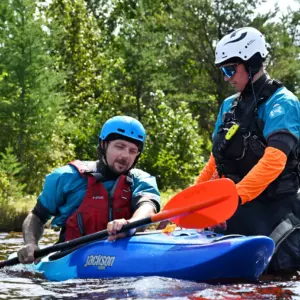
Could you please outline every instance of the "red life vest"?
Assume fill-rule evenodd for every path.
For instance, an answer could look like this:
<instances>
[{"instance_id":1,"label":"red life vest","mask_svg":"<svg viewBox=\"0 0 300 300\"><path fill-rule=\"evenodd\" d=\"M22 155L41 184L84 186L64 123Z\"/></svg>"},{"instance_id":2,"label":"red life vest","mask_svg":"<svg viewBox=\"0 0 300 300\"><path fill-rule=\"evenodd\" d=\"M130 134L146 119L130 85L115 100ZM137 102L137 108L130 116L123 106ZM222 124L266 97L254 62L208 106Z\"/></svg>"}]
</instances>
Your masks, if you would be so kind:
<instances>
[{"instance_id":1,"label":"red life vest","mask_svg":"<svg viewBox=\"0 0 300 300\"><path fill-rule=\"evenodd\" d=\"M112 196L110 196L101 182L96 180L91 171L84 163L78 160L70 162L69 164L75 167L81 175L87 177L88 183L85 196L79 207L68 219L66 223L65 234L65 241L71 240L82 236L106 229L109 221L122 218L127 219L131 218L132 215L131 202L132 193L130 189L131 183L128 177L124 175L119 176L113 188Z\"/></svg>"}]
</instances>

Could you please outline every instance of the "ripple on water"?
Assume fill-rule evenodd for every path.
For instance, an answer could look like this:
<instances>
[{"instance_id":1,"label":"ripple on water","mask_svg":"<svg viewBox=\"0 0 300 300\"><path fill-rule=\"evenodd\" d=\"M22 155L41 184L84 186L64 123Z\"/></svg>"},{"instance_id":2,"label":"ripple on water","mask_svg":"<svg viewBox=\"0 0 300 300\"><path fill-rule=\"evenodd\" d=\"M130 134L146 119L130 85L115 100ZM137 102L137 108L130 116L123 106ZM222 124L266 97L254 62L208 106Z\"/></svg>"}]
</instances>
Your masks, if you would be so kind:
<instances>
[{"instance_id":1,"label":"ripple on water","mask_svg":"<svg viewBox=\"0 0 300 300\"><path fill-rule=\"evenodd\" d=\"M39 275L28 272L14 269L16 270L12 271L0 272L0 299L39 299L43 300L50 299L149 299L170 299L174 300L181 299L201 300L208 299L251 299L255 300L266 299L300 299L300 287L298 278L283 282L273 281L261 282L257 284L240 284L212 285L206 284L160 277L121 278L109 279L104 279L70 280L62 282L50 282L45 280Z\"/></svg>"},{"instance_id":2,"label":"ripple on water","mask_svg":"<svg viewBox=\"0 0 300 300\"><path fill-rule=\"evenodd\" d=\"M19 277L15 277L11 275L8 276L7 274L0 272L0 280L1 284L0 289L0 299L45 299L44 296L60 296L50 291L46 291L43 287L33 280L29 278Z\"/></svg>"},{"instance_id":3,"label":"ripple on water","mask_svg":"<svg viewBox=\"0 0 300 300\"><path fill-rule=\"evenodd\" d=\"M75 294L76 299L184 299L194 292L204 288L208 285L205 284L160 277L142 277L138 278L127 278L105 279L73 280L69 280L62 283L58 283L48 282L43 285L47 285L47 289L63 294L67 290L71 289Z\"/></svg>"}]
</instances>

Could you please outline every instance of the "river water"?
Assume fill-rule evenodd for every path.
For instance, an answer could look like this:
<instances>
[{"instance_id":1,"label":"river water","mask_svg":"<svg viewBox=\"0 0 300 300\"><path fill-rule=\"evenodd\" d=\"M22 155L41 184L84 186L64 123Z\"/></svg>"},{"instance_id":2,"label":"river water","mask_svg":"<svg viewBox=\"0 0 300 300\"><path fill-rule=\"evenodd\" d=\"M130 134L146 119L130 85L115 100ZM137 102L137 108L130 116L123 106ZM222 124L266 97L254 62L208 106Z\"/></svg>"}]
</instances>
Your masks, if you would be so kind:
<instances>
[{"instance_id":1,"label":"river water","mask_svg":"<svg viewBox=\"0 0 300 300\"><path fill-rule=\"evenodd\" d=\"M34 274L27 271L19 265L0 270L0 299L37 299L41 300L60 299L189 299L194 300L217 299L300 299L300 273L291 274L284 277L270 277L265 276L257 283L205 284L159 277L123 278L112 279L70 280L62 282L52 282L44 280L41 274ZM19 233L0 233L0 260L5 260L9 254L14 252L22 246L22 235ZM42 240L41 245L53 244L57 239L57 233L51 231L47 231Z\"/></svg>"}]
</instances>

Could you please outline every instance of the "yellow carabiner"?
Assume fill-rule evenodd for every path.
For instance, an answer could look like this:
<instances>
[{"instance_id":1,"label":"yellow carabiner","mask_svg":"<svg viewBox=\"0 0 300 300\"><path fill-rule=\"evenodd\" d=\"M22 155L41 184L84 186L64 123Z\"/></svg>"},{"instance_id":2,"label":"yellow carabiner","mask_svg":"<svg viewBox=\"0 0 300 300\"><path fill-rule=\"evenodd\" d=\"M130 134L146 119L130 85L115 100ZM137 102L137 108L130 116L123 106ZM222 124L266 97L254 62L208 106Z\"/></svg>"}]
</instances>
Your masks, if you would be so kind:
<instances>
[{"instance_id":1,"label":"yellow carabiner","mask_svg":"<svg viewBox=\"0 0 300 300\"><path fill-rule=\"evenodd\" d=\"M174 231L176 229L177 225L175 224L168 224L167 227L166 227L161 231L164 233L170 233Z\"/></svg>"},{"instance_id":2,"label":"yellow carabiner","mask_svg":"<svg viewBox=\"0 0 300 300\"><path fill-rule=\"evenodd\" d=\"M236 133L239 128L239 125L237 124L235 124L231 126L225 136L226 141L227 140L230 140L235 133Z\"/></svg>"}]
</instances>

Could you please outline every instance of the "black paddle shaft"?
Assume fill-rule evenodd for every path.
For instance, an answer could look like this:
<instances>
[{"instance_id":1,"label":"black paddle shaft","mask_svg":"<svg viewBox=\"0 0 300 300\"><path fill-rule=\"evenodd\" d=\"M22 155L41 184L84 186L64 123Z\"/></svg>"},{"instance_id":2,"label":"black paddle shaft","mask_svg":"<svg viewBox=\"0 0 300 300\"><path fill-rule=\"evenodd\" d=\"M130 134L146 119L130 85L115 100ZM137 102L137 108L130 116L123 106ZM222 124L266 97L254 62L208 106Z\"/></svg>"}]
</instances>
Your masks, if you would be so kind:
<instances>
[{"instance_id":1,"label":"black paddle shaft","mask_svg":"<svg viewBox=\"0 0 300 300\"><path fill-rule=\"evenodd\" d=\"M68 249L94 241L108 237L109 235L107 230L97 232L78 238L65 242L57 244L41 249L35 251L33 256L37 259L43 257L49 254L54 252ZM121 232L125 232L129 230L147 225L153 223L150 216L124 225L120 231ZM5 261L0 262L0 269L6 266L12 266L20 263L18 256L13 258Z\"/></svg>"}]
</instances>

